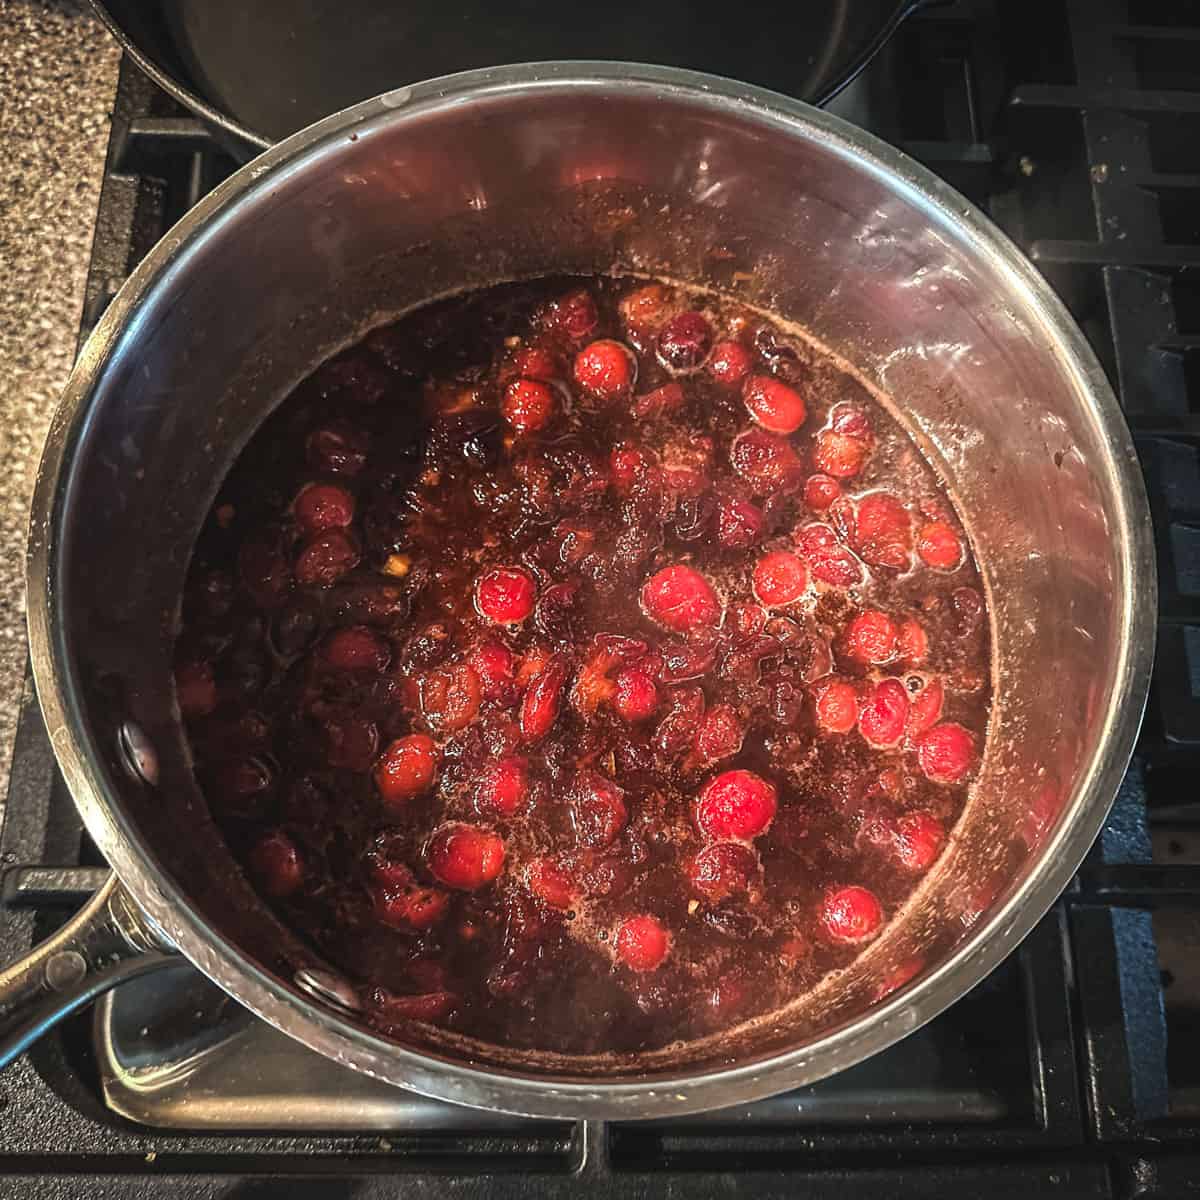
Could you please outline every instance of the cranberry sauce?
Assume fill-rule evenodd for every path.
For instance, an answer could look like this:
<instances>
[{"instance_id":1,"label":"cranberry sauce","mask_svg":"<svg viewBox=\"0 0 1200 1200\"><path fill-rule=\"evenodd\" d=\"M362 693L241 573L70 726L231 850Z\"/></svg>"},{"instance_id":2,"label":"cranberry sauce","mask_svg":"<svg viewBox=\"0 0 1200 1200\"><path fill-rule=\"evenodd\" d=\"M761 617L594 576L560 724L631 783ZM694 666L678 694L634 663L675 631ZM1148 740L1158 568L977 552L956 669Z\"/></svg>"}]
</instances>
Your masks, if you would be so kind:
<instances>
[{"instance_id":1,"label":"cranberry sauce","mask_svg":"<svg viewBox=\"0 0 1200 1200\"><path fill-rule=\"evenodd\" d=\"M863 385L804 336L718 297L630 279L554 280L501 286L426 307L326 363L266 421L228 476L194 552L175 676L202 787L233 851L277 913L360 985L374 1025L388 1033L423 1020L506 1045L570 1052L633 1051L706 1034L782 1004L861 951L934 864L960 811L984 741L990 692L988 635L979 577L954 507L912 442Z\"/></svg>"}]
</instances>

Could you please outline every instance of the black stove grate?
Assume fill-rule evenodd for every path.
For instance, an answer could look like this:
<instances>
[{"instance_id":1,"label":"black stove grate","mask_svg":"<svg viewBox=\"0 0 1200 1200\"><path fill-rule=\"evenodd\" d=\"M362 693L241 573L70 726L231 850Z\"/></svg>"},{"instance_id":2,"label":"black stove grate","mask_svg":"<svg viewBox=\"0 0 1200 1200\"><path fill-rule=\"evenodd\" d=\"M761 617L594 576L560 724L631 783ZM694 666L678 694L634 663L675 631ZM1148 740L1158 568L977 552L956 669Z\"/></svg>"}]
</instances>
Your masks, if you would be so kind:
<instances>
[{"instance_id":1,"label":"black stove grate","mask_svg":"<svg viewBox=\"0 0 1200 1200\"><path fill-rule=\"evenodd\" d=\"M1034 258L1079 320L1118 389L1144 468L1157 535L1161 596L1159 656L1146 726L1110 822L1071 888L1013 957L961 1002L901 1044L830 1081L734 1111L646 1124L459 1121L444 1107L382 1137L225 1134L154 1131L114 1115L102 1102L88 1021L78 1017L0 1076L0 1196L373 1198L450 1191L473 1195L737 1194L826 1197L1177 1197L1200 1191L1200 610L1200 8L1167 0L965 0L927 10L903 29L892 51L857 84L854 103L883 118L871 123L981 204ZM125 63L119 85L81 334L85 337L118 286L163 231L235 167L207 132ZM0 840L0 953L11 958L53 929L96 883L101 868L57 772L31 689L27 688Z\"/></svg>"}]
</instances>

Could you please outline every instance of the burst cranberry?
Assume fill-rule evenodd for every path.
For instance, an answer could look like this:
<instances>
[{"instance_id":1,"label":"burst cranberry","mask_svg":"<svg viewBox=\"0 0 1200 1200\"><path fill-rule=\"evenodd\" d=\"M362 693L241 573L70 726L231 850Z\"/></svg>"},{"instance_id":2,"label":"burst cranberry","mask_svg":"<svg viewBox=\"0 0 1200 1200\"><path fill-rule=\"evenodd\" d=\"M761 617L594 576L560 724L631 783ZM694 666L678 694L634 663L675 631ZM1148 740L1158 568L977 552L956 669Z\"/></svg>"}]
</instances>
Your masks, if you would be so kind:
<instances>
[{"instance_id":1,"label":"burst cranberry","mask_svg":"<svg viewBox=\"0 0 1200 1200\"><path fill-rule=\"evenodd\" d=\"M767 614L760 605L749 603L733 605L730 611L730 618L727 627L731 629L738 640L749 640L761 634L766 624Z\"/></svg>"},{"instance_id":2,"label":"burst cranberry","mask_svg":"<svg viewBox=\"0 0 1200 1200\"><path fill-rule=\"evenodd\" d=\"M283 898L293 894L303 885L304 867L299 851L291 838L281 831L274 831L261 838L250 851L249 860L251 871L256 878L261 889L268 895L275 898Z\"/></svg>"},{"instance_id":3,"label":"burst cranberry","mask_svg":"<svg viewBox=\"0 0 1200 1200\"><path fill-rule=\"evenodd\" d=\"M923 812L905 813L897 819L893 845L895 857L905 869L916 872L924 872L931 866L941 852L946 836L943 824L930 814Z\"/></svg>"},{"instance_id":4,"label":"burst cranberry","mask_svg":"<svg viewBox=\"0 0 1200 1200\"><path fill-rule=\"evenodd\" d=\"M523 699L520 714L520 725L522 736L526 742L535 742L546 736L556 721L561 705L561 692L569 674L569 666L565 659L554 658L549 660L531 682Z\"/></svg>"},{"instance_id":5,"label":"burst cranberry","mask_svg":"<svg viewBox=\"0 0 1200 1200\"><path fill-rule=\"evenodd\" d=\"M648 915L638 915L626 919L617 930L615 938L616 957L625 965L637 972L651 971L657 968L666 958L670 944L670 935L657 919Z\"/></svg>"},{"instance_id":6,"label":"burst cranberry","mask_svg":"<svg viewBox=\"0 0 1200 1200\"><path fill-rule=\"evenodd\" d=\"M675 565L661 569L648 579L641 590L641 607L646 616L661 626L679 632L719 625L721 614L720 601L707 580L692 568L682 565Z\"/></svg>"},{"instance_id":7,"label":"burst cranberry","mask_svg":"<svg viewBox=\"0 0 1200 1200\"><path fill-rule=\"evenodd\" d=\"M506 387L501 405L501 414L507 423L518 433L534 432L543 428L552 417L555 407L555 396L553 391L546 383L531 379L522 378L513 381Z\"/></svg>"},{"instance_id":8,"label":"burst cranberry","mask_svg":"<svg viewBox=\"0 0 1200 1200\"><path fill-rule=\"evenodd\" d=\"M755 544L761 537L765 525L762 509L747 500L735 497L723 497L717 506L717 539L720 545L727 549L741 549Z\"/></svg>"},{"instance_id":9,"label":"burst cranberry","mask_svg":"<svg viewBox=\"0 0 1200 1200\"><path fill-rule=\"evenodd\" d=\"M850 732L854 727L858 718L858 706L857 693L852 685L842 680L832 680L819 686L816 691L815 711L818 725L827 732L841 734Z\"/></svg>"},{"instance_id":10,"label":"burst cranberry","mask_svg":"<svg viewBox=\"0 0 1200 1200\"><path fill-rule=\"evenodd\" d=\"M552 858L540 858L532 861L526 870L526 883L530 891L550 907L565 910L571 907L578 893L575 883L568 871Z\"/></svg>"},{"instance_id":11,"label":"burst cranberry","mask_svg":"<svg viewBox=\"0 0 1200 1200\"><path fill-rule=\"evenodd\" d=\"M704 693L700 687L675 687L668 694L669 709L655 731L652 742L655 752L667 758L674 758L693 744L705 711Z\"/></svg>"},{"instance_id":12,"label":"burst cranberry","mask_svg":"<svg viewBox=\"0 0 1200 1200\"><path fill-rule=\"evenodd\" d=\"M340 530L327 530L309 540L298 555L295 564L295 577L302 585L329 587L354 568L360 560L360 551L354 539L348 534Z\"/></svg>"},{"instance_id":13,"label":"burst cranberry","mask_svg":"<svg viewBox=\"0 0 1200 1200\"><path fill-rule=\"evenodd\" d=\"M590 294L582 290L577 290L555 302L552 308L553 323L573 340L581 340L589 336L596 328L599 318L595 303Z\"/></svg>"},{"instance_id":14,"label":"burst cranberry","mask_svg":"<svg viewBox=\"0 0 1200 1200\"><path fill-rule=\"evenodd\" d=\"M828 475L818 473L809 477L804 486L803 498L806 505L811 509L818 512L826 512L841 496L841 488L837 480Z\"/></svg>"},{"instance_id":15,"label":"burst cranberry","mask_svg":"<svg viewBox=\"0 0 1200 1200\"><path fill-rule=\"evenodd\" d=\"M295 497L292 508L294 518L303 532L312 535L331 529L348 527L352 524L355 512L355 502L353 496L345 489L335 484L307 484Z\"/></svg>"},{"instance_id":16,"label":"burst cranberry","mask_svg":"<svg viewBox=\"0 0 1200 1200\"><path fill-rule=\"evenodd\" d=\"M911 567L911 522L908 512L897 498L886 492L874 492L860 499L856 511L856 547L860 556L869 564L903 571Z\"/></svg>"},{"instance_id":17,"label":"burst cranberry","mask_svg":"<svg viewBox=\"0 0 1200 1200\"><path fill-rule=\"evenodd\" d=\"M862 581L863 569L856 557L847 549L839 543L833 529L823 524L811 524L798 531L795 536L797 548L808 562L813 578L829 585L846 588Z\"/></svg>"},{"instance_id":18,"label":"burst cranberry","mask_svg":"<svg viewBox=\"0 0 1200 1200\"><path fill-rule=\"evenodd\" d=\"M753 375L746 380L742 390L743 401L752 419L764 429L777 434L790 434L798 430L805 420L807 412L804 400L794 388L771 376L763 375Z\"/></svg>"},{"instance_id":19,"label":"burst cranberry","mask_svg":"<svg viewBox=\"0 0 1200 1200\"><path fill-rule=\"evenodd\" d=\"M823 899L819 915L820 923L827 937L834 942L845 944L858 944L873 938L879 931L883 918L882 906L873 892L861 886L854 885L829 890Z\"/></svg>"},{"instance_id":20,"label":"burst cranberry","mask_svg":"<svg viewBox=\"0 0 1200 1200\"><path fill-rule=\"evenodd\" d=\"M628 816L622 789L605 777L593 771L582 771L575 779L570 809L570 815L577 842L582 846L598 849L610 844L626 824Z\"/></svg>"},{"instance_id":21,"label":"burst cranberry","mask_svg":"<svg viewBox=\"0 0 1200 1200\"><path fill-rule=\"evenodd\" d=\"M671 301L671 292L660 283L649 283L634 290L622 298L618 307L622 316L629 324L637 326L654 325L661 321L667 311Z\"/></svg>"},{"instance_id":22,"label":"burst cranberry","mask_svg":"<svg viewBox=\"0 0 1200 1200\"><path fill-rule=\"evenodd\" d=\"M713 840L750 840L765 832L774 818L777 807L777 789L770 782L747 770L732 770L721 773L704 785L697 798L695 812L697 825L704 836Z\"/></svg>"},{"instance_id":23,"label":"burst cranberry","mask_svg":"<svg viewBox=\"0 0 1200 1200\"><path fill-rule=\"evenodd\" d=\"M920 737L916 745L918 763L925 776L936 783L953 784L962 779L972 767L975 756L975 744L972 735L958 723L947 722L935 726Z\"/></svg>"},{"instance_id":24,"label":"burst cranberry","mask_svg":"<svg viewBox=\"0 0 1200 1200\"><path fill-rule=\"evenodd\" d=\"M406 801L427 791L433 783L438 761L437 747L431 738L422 734L412 734L392 742L381 756L374 773L376 785L385 804L394 808L403 806Z\"/></svg>"},{"instance_id":25,"label":"burst cranberry","mask_svg":"<svg viewBox=\"0 0 1200 1200\"><path fill-rule=\"evenodd\" d=\"M892 660L896 655L897 632L896 625L888 615L877 610L866 610L854 618L846 628L844 636L844 648L847 656L863 664L882 665Z\"/></svg>"},{"instance_id":26,"label":"burst cranberry","mask_svg":"<svg viewBox=\"0 0 1200 1200\"><path fill-rule=\"evenodd\" d=\"M464 728L474 720L479 710L481 699L481 689L478 676L468 664L462 663L432 671L419 679L419 694L422 713L431 728L439 734L454 733Z\"/></svg>"},{"instance_id":27,"label":"burst cranberry","mask_svg":"<svg viewBox=\"0 0 1200 1200\"><path fill-rule=\"evenodd\" d=\"M650 465L645 455L634 446L619 446L613 449L610 458L610 470L614 487L619 495L625 496L632 492L636 482L646 471Z\"/></svg>"},{"instance_id":28,"label":"burst cranberry","mask_svg":"<svg viewBox=\"0 0 1200 1200\"><path fill-rule=\"evenodd\" d=\"M688 878L692 888L711 902L718 902L730 896L745 894L758 871L757 858L752 850L740 843L714 843L699 851L687 865Z\"/></svg>"},{"instance_id":29,"label":"burst cranberry","mask_svg":"<svg viewBox=\"0 0 1200 1200\"><path fill-rule=\"evenodd\" d=\"M659 334L657 350L660 361L669 368L675 370L691 370L701 365L709 353L712 346L712 327L701 313L689 311L678 314L665 324Z\"/></svg>"},{"instance_id":30,"label":"burst cranberry","mask_svg":"<svg viewBox=\"0 0 1200 1200\"><path fill-rule=\"evenodd\" d=\"M657 690L653 680L643 671L635 667L629 667L619 672L614 680L613 706L622 719L630 723L645 721L654 714L658 706Z\"/></svg>"},{"instance_id":31,"label":"burst cranberry","mask_svg":"<svg viewBox=\"0 0 1200 1200\"><path fill-rule=\"evenodd\" d=\"M468 662L478 677L483 698L490 701L505 703L511 702L515 693L514 672L514 659L511 651L501 643L493 640L484 640L476 645L468 654Z\"/></svg>"},{"instance_id":32,"label":"burst cranberry","mask_svg":"<svg viewBox=\"0 0 1200 1200\"><path fill-rule=\"evenodd\" d=\"M186 718L191 719L208 715L216 708L218 697L217 689L211 666L206 661L183 662L176 668L174 677L177 698L181 713Z\"/></svg>"},{"instance_id":33,"label":"burst cranberry","mask_svg":"<svg viewBox=\"0 0 1200 1200\"><path fill-rule=\"evenodd\" d=\"M983 619L984 605L982 595L973 587L959 587L951 594L951 607L957 619L957 635L965 638L976 631Z\"/></svg>"},{"instance_id":34,"label":"burst cranberry","mask_svg":"<svg viewBox=\"0 0 1200 1200\"><path fill-rule=\"evenodd\" d=\"M481 814L508 817L517 815L526 805L529 788L528 771L525 759L509 757L490 762L484 769L475 786L475 804Z\"/></svg>"},{"instance_id":35,"label":"burst cranberry","mask_svg":"<svg viewBox=\"0 0 1200 1200\"><path fill-rule=\"evenodd\" d=\"M837 479L851 478L859 473L864 465L870 448L868 443L861 439L828 429L820 432L817 437L813 458L814 463L820 471Z\"/></svg>"},{"instance_id":36,"label":"burst cranberry","mask_svg":"<svg viewBox=\"0 0 1200 1200\"><path fill-rule=\"evenodd\" d=\"M553 354L544 348L536 346L528 346L515 351L512 360L512 373L522 378L543 381L555 380L559 374L558 364Z\"/></svg>"},{"instance_id":37,"label":"burst cranberry","mask_svg":"<svg viewBox=\"0 0 1200 1200\"><path fill-rule=\"evenodd\" d=\"M450 896L444 889L419 885L409 869L402 864L384 861L374 865L370 890L373 908L377 917L381 922L396 928L419 930L430 928L444 917L449 903Z\"/></svg>"},{"instance_id":38,"label":"burst cranberry","mask_svg":"<svg viewBox=\"0 0 1200 1200\"><path fill-rule=\"evenodd\" d=\"M238 570L241 581L255 603L263 609L276 609L285 602L292 587L293 580L291 570L282 552L277 546L263 540L253 539L243 544L238 553Z\"/></svg>"},{"instance_id":39,"label":"burst cranberry","mask_svg":"<svg viewBox=\"0 0 1200 1200\"><path fill-rule=\"evenodd\" d=\"M762 557L755 566L753 574L753 590L756 598L766 607L783 607L799 599L807 588L808 572L804 562L794 554L786 551L775 551Z\"/></svg>"},{"instance_id":40,"label":"burst cranberry","mask_svg":"<svg viewBox=\"0 0 1200 1200\"><path fill-rule=\"evenodd\" d=\"M415 994L395 995L380 986L371 990L371 1006L377 1020L385 1026L393 1028L403 1028L413 1022L431 1022L449 1015L458 1004L458 997L445 989Z\"/></svg>"},{"instance_id":41,"label":"burst cranberry","mask_svg":"<svg viewBox=\"0 0 1200 1200\"><path fill-rule=\"evenodd\" d=\"M502 870L505 858L505 848L502 839L493 832L480 827L457 822L442 825L432 836L428 845L427 858L431 872L442 883L457 890L474 891L495 880Z\"/></svg>"},{"instance_id":42,"label":"burst cranberry","mask_svg":"<svg viewBox=\"0 0 1200 1200\"><path fill-rule=\"evenodd\" d=\"M478 579L475 590L475 604L478 611L484 618L497 624L516 624L522 622L532 613L536 596L536 586L531 575L521 568L509 567L498 567L487 572Z\"/></svg>"},{"instance_id":43,"label":"burst cranberry","mask_svg":"<svg viewBox=\"0 0 1200 1200\"><path fill-rule=\"evenodd\" d=\"M683 407L687 398L679 383L672 381L638 398L633 405L633 415L640 420L656 416L668 415L677 411Z\"/></svg>"},{"instance_id":44,"label":"burst cranberry","mask_svg":"<svg viewBox=\"0 0 1200 1200\"><path fill-rule=\"evenodd\" d=\"M628 394L632 389L635 378L634 363L628 350L620 342L604 339L592 343L576 356L573 366L573 375L576 382L584 392L595 399L605 402L614 401Z\"/></svg>"},{"instance_id":45,"label":"burst cranberry","mask_svg":"<svg viewBox=\"0 0 1200 1200\"><path fill-rule=\"evenodd\" d=\"M917 666L924 662L928 652L928 638L924 629L918 621L910 617L900 624L897 634L897 656L910 666Z\"/></svg>"},{"instance_id":46,"label":"burst cranberry","mask_svg":"<svg viewBox=\"0 0 1200 1200\"><path fill-rule=\"evenodd\" d=\"M924 733L935 725L941 716L944 700L944 688L938 679L930 679L911 699L906 731L909 742L914 742Z\"/></svg>"},{"instance_id":47,"label":"burst cranberry","mask_svg":"<svg viewBox=\"0 0 1200 1200\"><path fill-rule=\"evenodd\" d=\"M741 383L750 370L752 363L752 357L749 350L740 343L732 340L722 340L714 345L707 367L708 371L717 382L728 387L734 387Z\"/></svg>"},{"instance_id":48,"label":"burst cranberry","mask_svg":"<svg viewBox=\"0 0 1200 1200\"><path fill-rule=\"evenodd\" d=\"M934 521L924 526L920 531L917 541L917 552L922 561L928 566L940 571L952 571L959 565L963 557L962 543L955 529L944 521Z\"/></svg>"},{"instance_id":49,"label":"burst cranberry","mask_svg":"<svg viewBox=\"0 0 1200 1200\"><path fill-rule=\"evenodd\" d=\"M735 437L730 452L730 461L735 471L749 484L756 494L767 495L794 490L800 483L801 463L795 448L785 439L760 429L751 429Z\"/></svg>"},{"instance_id":50,"label":"burst cranberry","mask_svg":"<svg viewBox=\"0 0 1200 1200\"><path fill-rule=\"evenodd\" d=\"M873 747L883 749L897 745L904 734L909 712L908 696L902 684L897 679L884 679L875 686L862 707L858 720L859 732L867 743Z\"/></svg>"},{"instance_id":51,"label":"burst cranberry","mask_svg":"<svg viewBox=\"0 0 1200 1200\"><path fill-rule=\"evenodd\" d=\"M309 461L320 471L336 474L355 475L365 466L369 444L364 434L344 423L336 422L310 433L306 443L306 450Z\"/></svg>"},{"instance_id":52,"label":"burst cranberry","mask_svg":"<svg viewBox=\"0 0 1200 1200\"><path fill-rule=\"evenodd\" d=\"M717 704L707 711L696 736L696 754L704 764L714 763L733 756L741 750L744 737L744 727L735 709L727 704Z\"/></svg>"},{"instance_id":53,"label":"burst cranberry","mask_svg":"<svg viewBox=\"0 0 1200 1200\"><path fill-rule=\"evenodd\" d=\"M390 647L387 641L365 626L352 626L332 632L321 645L320 653L326 663L337 670L381 672L386 668L390 659Z\"/></svg>"}]
</instances>

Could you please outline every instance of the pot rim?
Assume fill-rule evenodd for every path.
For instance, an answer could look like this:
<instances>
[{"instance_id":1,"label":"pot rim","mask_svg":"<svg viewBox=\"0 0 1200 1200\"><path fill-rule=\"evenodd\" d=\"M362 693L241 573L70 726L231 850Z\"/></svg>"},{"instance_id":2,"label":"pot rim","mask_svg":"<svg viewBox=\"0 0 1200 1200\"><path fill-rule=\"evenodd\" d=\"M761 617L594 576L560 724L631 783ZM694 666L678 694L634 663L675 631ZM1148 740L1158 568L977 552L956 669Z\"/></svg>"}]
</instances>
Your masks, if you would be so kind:
<instances>
[{"instance_id":1,"label":"pot rim","mask_svg":"<svg viewBox=\"0 0 1200 1200\"><path fill-rule=\"evenodd\" d=\"M35 487L27 563L28 629L34 678L52 746L85 826L126 887L149 917L188 959L247 1008L312 1049L359 1071L437 1099L528 1116L560 1118L633 1118L678 1115L760 1099L841 1071L900 1039L944 1010L999 964L1044 915L1068 883L1103 824L1133 750L1149 690L1157 611L1155 555L1144 483L1128 428L1100 365L1064 305L1022 252L973 205L932 173L878 138L820 109L753 86L691 71L636 64L563 61L477 70L402 87L344 110L287 138L236 172L188 212L149 253L118 292L79 355L50 428ZM1108 463L1121 565L1124 636L1103 721L1106 735L1082 775L1075 802L1021 885L999 911L979 923L947 959L912 987L800 1049L757 1057L732 1067L620 1082L549 1078L466 1063L383 1040L303 996L261 969L194 911L184 891L156 869L149 851L119 806L110 802L99 763L104 758L83 717L57 608L63 500L90 417L90 398L143 301L177 274L244 201L305 168L306 162L346 136L364 137L402 112L459 104L485 95L632 87L714 108L738 110L789 137L801 133L877 175L937 222L948 222L1003 280L1013 303L1029 314L1107 435L1111 451Z\"/></svg>"}]
</instances>

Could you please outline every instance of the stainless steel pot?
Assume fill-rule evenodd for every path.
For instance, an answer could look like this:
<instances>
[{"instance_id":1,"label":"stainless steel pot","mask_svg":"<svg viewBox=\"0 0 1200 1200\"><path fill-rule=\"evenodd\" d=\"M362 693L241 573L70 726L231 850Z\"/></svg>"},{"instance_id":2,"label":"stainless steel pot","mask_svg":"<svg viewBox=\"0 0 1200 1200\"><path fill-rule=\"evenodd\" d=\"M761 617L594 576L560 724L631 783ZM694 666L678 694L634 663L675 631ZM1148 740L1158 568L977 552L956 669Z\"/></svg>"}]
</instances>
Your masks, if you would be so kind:
<instances>
[{"instance_id":1,"label":"stainless steel pot","mask_svg":"<svg viewBox=\"0 0 1200 1200\"><path fill-rule=\"evenodd\" d=\"M172 961L172 946L250 1009L319 1052L365 1072L449 1101L539 1116L655 1117L746 1101L831 1074L898 1040L963 994L1015 947L1063 888L1102 824L1132 748L1148 688L1156 603L1152 541L1140 474L1120 412L1079 330L1032 266L966 201L896 150L820 111L725 80L648 67L563 63L470 73L388 93L295 135L231 177L167 235L122 289L84 349L51 432L34 500L28 583L33 665L51 740L87 827L120 877L58 941L0 979L0 1000L33 1003L9 1019L10 1052L67 1008L127 974ZM805 324L885 391L962 503L991 598L997 692L985 762L948 856L879 941L851 968L770 1018L688 1046L631 1057L550 1058L467 1041L417 1026L404 1046L383 1040L356 1024L354 987L335 978L260 905L217 835L194 781L169 681L171 647L192 539L229 463L270 408L319 361L372 326L437 295L510 277L618 269L710 284Z\"/></svg>"}]
</instances>

